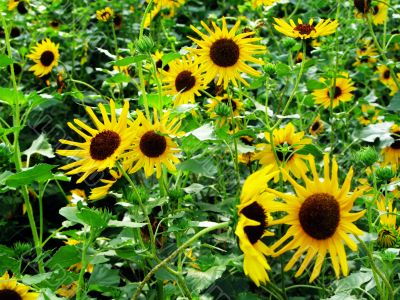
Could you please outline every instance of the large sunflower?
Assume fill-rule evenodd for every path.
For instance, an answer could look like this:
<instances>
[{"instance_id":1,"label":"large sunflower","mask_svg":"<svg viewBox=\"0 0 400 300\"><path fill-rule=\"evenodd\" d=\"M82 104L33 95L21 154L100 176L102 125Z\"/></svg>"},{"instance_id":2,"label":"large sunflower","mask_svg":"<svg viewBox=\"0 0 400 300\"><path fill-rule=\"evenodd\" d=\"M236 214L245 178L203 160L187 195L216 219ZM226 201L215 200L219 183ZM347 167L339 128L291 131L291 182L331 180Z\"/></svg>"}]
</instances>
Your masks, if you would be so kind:
<instances>
[{"instance_id":1,"label":"large sunflower","mask_svg":"<svg viewBox=\"0 0 400 300\"><path fill-rule=\"evenodd\" d=\"M33 49L29 55L26 56L31 59L36 63L29 70L34 72L35 75L41 77L51 72L52 68L57 66L59 57L58 44L54 44L50 39L46 39L41 42L42 43L38 42L37 44Z\"/></svg>"},{"instance_id":2,"label":"large sunflower","mask_svg":"<svg viewBox=\"0 0 400 300\"><path fill-rule=\"evenodd\" d=\"M39 293L31 292L29 292L30 288L30 287L20 283L18 283L16 279L10 278L9 274L7 272L2 276L0 278L0 299L5 300L9 299L24 300L35 300L39 297Z\"/></svg>"},{"instance_id":3,"label":"large sunflower","mask_svg":"<svg viewBox=\"0 0 400 300\"><path fill-rule=\"evenodd\" d=\"M288 213L283 218L274 222L290 225L284 236L270 248L276 250L291 238L288 243L277 251L276 256L290 250L297 249L293 256L285 267L285 271L290 270L305 252L306 254L302 263L295 275L297 277L301 275L312 259L316 256L315 264L309 281L311 282L320 274L320 270L327 253L329 252L336 277L339 277L341 272L345 277L349 273L344 243L353 251L357 251L357 245L347 234L361 235L363 232L352 223L362 217L365 211L351 213L354 201L364 192L361 188L349 194L353 172L352 168L348 173L341 188L339 188L338 175L338 165L335 159L332 160L332 171L329 166L329 154L324 154L324 178L321 183L314 160L310 160L310 167L313 175L313 179L308 178L303 172L302 178L306 186L299 185L285 170L281 171L285 173L295 192L295 195L281 192L267 188L267 191L273 193L284 201L276 204L280 210Z\"/></svg>"},{"instance_id":4,"label":"large sunflower","mask_svg":"<svg viewBox=\"0 0 400 300\"><path fill-rule=\"evenodd\" d=\"M107 116L107 112L102 104L98 104L103 118L103 123L98 119L90 107L86 107L86 111L90 116L96 128L95 129L90 127L78 119L73 120L75 123L88 133L84 133L69 121L68 126L82 137L84 138L85 142L78 142L61 139L60 142L67 145L78 147L78 149L70 150L57 150L57 154L65 156L71 156L80 158L76 161L60 168L64 170L70 170L65 174L70 175L84 173L76 182L79 183L86 179L89 175L96 171L100 172L107 168L112 169L123 151L130 145L132 133L127 129L127 118L129 107L128 102L125 102L118 121L115 110L115 103L111 99L110 106L111 119Z\"/></svg>"},{"instance_id":5,"label":"large sunflower","mask_svg":"<svg viewBox=\"0 0 400 300\"><path fill-rule=\"evenodd\" d=\"M326 36L334 33L339 24L337 20L332 21L329 19L325 20L321 19L315 27L313 24L314 20L311 18L308 24L304 24L302 20L298 18L298 22L297 26L293 20L289 20L290 25L282 19L274 18L276 24L273 24L275 29L280 32L287 36L294 38L307 39L311 38L314 39L320 36Z\"/></svg>"},{"instance_id":6,"label":"large sunflower","mask_svg":"<svg viewBox=\"0 0 400 300\"><path fill-rule=\"evenodd\" d=\"M400 126L396 125L393 125L391 129L392 134L391 135L394 141L390 145L386 147L382 150L382 154L384 158L383 165L386 165L391 164L393 168L394 169L398 169L397 168L400 164Z\"/></svg>"},{"instance_id":7,"label":"large sunflower","mask_svg":"<svg viewBox=\"0 0 400 300\"><path fill-rule=\"evenodd\" d=\"M151 176L156 170L156 177L159 178L162 172L162 165L165 165L168 170L173 172L177 169L175 165L180 161L175 155L180 152L178 145L172 140L171 136L181 135L178 131L181 123L177 117L169 121L170 113L166 111L159 121L159 119L156 110L154 110L154 124L144 116L142 112L138 111L138 117L131 127L131 131L135 131L133 140L128 152L123 157L127 159L123 164L127 166L131 165L129 172L134 173L143 167L146 177Z\"/></svg>"},{"instance_id":8,"label":"large sunflower","mask_svg":"<svg viewBox=\"0 0 400 300\"><path fill-rule=\"evenodd\" d=\"M239 245L244 254L243 267L245 274L250 277L257 286L270 280L266 272L271 269L264 255L271 255L274 253L262 241L262 237L273 236L273 233L267 231L267 227L271 226L274 222L271 217L270 213L274 211L274 195L265 191L268 181L274 176L271 165L258 171L249 176L244 183L241 195L241 202L238 206L239 221L236 228L235 233L239 239Z\"/></svg>"},{"instance_id":9,"label":"large sunflower","mask_svg":"<svg viewBox=\"0 0 400 300\"><path fill-rule=\"evenodd\" d=\"M199 91L206 88L206 86L204 82L204 78L197 62L192 58L192 57L188 56L179 60L175 60L171 62L168 72L164 71L163 72L164 91L166 94L175 96L174 105L177 106L182 104L193 103L195 102L195 96L201 96Z\"/></svg>"},{"instance_id":10,"label":"large sunflower","mask_svg":"<svg viewBox=\"0 0 400 300\"><path fill-rule=\"evenodd\" d=\"M246 32L236 35L236 33L240 25L240 21L237 21L235 25L228 31L225 18L223 16L222 21L222 29L212 22L214 30L213 32L202 20L201 24L208 32L209 36L204 34L191 24L191 29L197 33L203 40L199 40L191 37L188 37L197 44L199 48L191 50L199 56L199 61L206 72L205 79L207 83L211 81L218 75L218 80L216 85L220 85L223 82L225 90L231 80L236 87L238 79L247 86L249 85L245 79L241 77L240 73L243 72L255 76L259 76L262 74L246 64L245 61L252 62L258 64L263 64L262 60L253 57L254 54L265 52L265 47L261 45L256 45L252 43L261 40L261 38L252 37L256 32Z\"/></svg>"},{"instance_id":11,"label":"large sunflower","mask_svg":"<svg viewBox=\"0 0 400 300\"><path fill-rule=\"evenodd\" d=\"M269 144L261 144L257 145L257 148L262 150L256 154L254 159L259 160L261 164L266 166L273 165L273 170L286 170L298 178L307 171L307 167L304 161L309 159L309 156L296 153L304 147L304 145L312 143L310 138L304 138L304 133L303 131L295 133L295 128L290 122L283 128L274 130L272 141L276 153L276 157L271 145L270 135L267 131L265 134L265 138ZM274 180L276 182L280 179L280 174L276 173ZM282 173L283 180L287 180L286 172Z\"/></svg>"},{"instance_id":12,"label":"large sunflower","mask_svg":"<svg viewBox=\"0 0 400 300\"><path fill-rule=\"evenodd\" d=\"M347 102L351 100L353 96L352 92L355 90L353 82L349 78L345 78L339 77L341 78L336 78L336 83L333 97L332 106L334 108L338 106L340 102ZM331 85L329 81L328 86L322 89L314 90L312 93L315 99L315 103L321 105L326 108L330 108L330 89Z\"/></svg>"}]
</instances>

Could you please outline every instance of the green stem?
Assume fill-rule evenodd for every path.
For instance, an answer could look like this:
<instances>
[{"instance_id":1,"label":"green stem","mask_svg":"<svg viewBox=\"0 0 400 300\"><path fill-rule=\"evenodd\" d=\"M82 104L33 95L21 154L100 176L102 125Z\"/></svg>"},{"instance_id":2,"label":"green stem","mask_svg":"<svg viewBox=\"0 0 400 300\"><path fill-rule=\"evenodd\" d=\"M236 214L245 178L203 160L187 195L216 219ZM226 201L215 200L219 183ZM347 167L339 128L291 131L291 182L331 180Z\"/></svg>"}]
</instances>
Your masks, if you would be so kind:
<instances>
[{"instance_id":1,"label":"green stem","mask_svg":"<svg viewBox=\"0 0 400 300\"><path fill-rule=\"evenodd\" d=\"M84 289L84 276L88 264L87 259L87 252L91 244L94 237L91 229L90 232L89 239L85 241L84 246L82 250L81 263L82 264L81 269L79 275L78 284L77 289L76 300L81 300L82 298L82 293Z\"/></svg>"},{"instance_id":2,"label":"green stem","mask_svg":"<svg viewBox=\"0 0 400 300\"><path fill-rule=\"evenodd\" d=\"M140 284L132 298L132 300L137 300L140 295L141 292L145 285L159 269L168 263L173 259L182 251L185 249L202 236L212 231L228 227L229 226L229 222L224 222L218 224L211 227L206 228L202 230L196 234L191 238L184 243L173 252L166 258L163 260L158 264L148 273Z\"/></svg>"}]
</instances>

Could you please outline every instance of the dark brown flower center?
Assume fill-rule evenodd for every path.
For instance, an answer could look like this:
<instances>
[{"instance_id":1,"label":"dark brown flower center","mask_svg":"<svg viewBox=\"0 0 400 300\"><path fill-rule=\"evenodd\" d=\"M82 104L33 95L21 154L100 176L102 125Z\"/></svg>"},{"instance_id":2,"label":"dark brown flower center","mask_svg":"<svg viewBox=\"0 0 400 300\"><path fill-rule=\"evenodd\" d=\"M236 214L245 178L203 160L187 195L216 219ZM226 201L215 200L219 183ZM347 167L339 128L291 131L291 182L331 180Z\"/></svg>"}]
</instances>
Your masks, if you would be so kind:
<instances>
[{"instance_id":1,"label":"dark brown flower center","mask_svg":"<svg viewBox=\"0 0 400 300\"><path fill-rule=\"evenodd\" d=\"M192 72L188 71L183 71L179 73L175 80L175 87L177 91L183 92L188 91L192 88L193 88L196 82L196 78L192 75Z\"/></svg>"},{"instance_id":2,"label":"dark brown flower center","mask_svg":"<svg viewBox=\"0 0 400 300\"><path fill-rule=\"evenodd\" d=\"M300 208L299 217L300 223L304 231L310 236L318 240L324 240L332 236L335 232L340 220L340 208L338 202L332 195L325 193L317 193L306 198Z\"/></svg>"},{"instance_id":3,"label":"dark brown flower center","mask_svg":"<svg viewBox=\"0 0 400 300\"><path fill-rule=\"evenodd\" d=\"M50 22L50 26L54 28L58 28L60 23L59 22L58 20L53 20Z\"/></svg>"},{"instance_id":4,"label":"dark brown flower center","mask_svg":"<svg viewBox=\"0 0 400 300\"><path fill-rule=\"evenodd\" d=\"M240 139L245 145L251 146L253 145L252 140L252 138L247 136L241 136Z\"/></svg>"},{"instance_id":5,"label":"dark brown flower center","mask_svg":"<svg viewBox=\"0 0 400 300\"><path fill-rule=\"evenodd\" d=\"M167 147L167 142L165 137L156 133L153 131L148 131L141 137L140 144L140 149L142 153L148 157L149 157L153 158L158 157L164 153Z\"/></svg>"},{"instance_id":6,"label":"dark brown flower center","mask_svg":"<svg viewBox=\"0 0 400 300\"><path fill-rule=\"evenodd\" d=\"M17 11L21 14L26 14L28 11L25 5L24 1L20 1L17 6Z\"/></svg>"},{"instance_id":7,"label":"dark brown flower center","mask_svg":"<svg viewBox=\"0 0 400 300\"><path fill-rule=\"evenodd\" d=\"M3 300L22 300L22 298L19 293L13 290L7 289L3 289L1 290L0 291L0 299Z\"/></svg>"},{"instance_id":8,"label":"dark brown flower center","mask_svg":"<svg viewBox=\"0 0 400 300\"><path fill-rule=\"evenodd\" d=\"M354 5L359 12L363 13L367 13L370 7L371 1L372 0L354 0Z\"/></svg>"},{"instance_id":9,"label":"dark brown flower center","mask_svg":"<svg viewBox=\"0 0 400 300\"><path fill-rule=\"evenodd\" d=\"M120 28L122 24L122 16L120 14L116 14L113 20L115 27Z\"/></svg>"},{"instance_id":10,"label":"dark brown flower center","mask_svg":"<svg viewBox=\"0 0 400 300\"><path fill-rule=\"evenodd\" d=\"M340 96L342 95L342 89L340 87L336 86L335 88L334 95L334 99L335 99ZM330 97L330 92L328 89L327 96Z\"/></svg>"},{"instance_id":11,"label":"dark brown flower center","mask_svg":"<svg viewBox=\"0 0 400 300\"><path fill-rule=\"evenodd\" d=\"M267 215L262 206L256 202L253 202L253 203L246 207L241 210L242 214L249 219L256 221L260 223L260 225L256 226L246 226L244 227L244 231L246 234L249 240L252 244L256 243L263 235L268 224Z\"/></svg>"},{"instance_id":12,"label":"dark brown flower center","mask_svg":"<svg viewBox=\"0 0 400 300\"><path fill-rule=\"evenodd\" d=\"M309 24L299 24L293 29L297 31L302 35L309 35L312 31L316 31L314 26Z\"/></svg>"},{"instance_id":13,"label":"dark brown flower center","mask_svg":"<svg viewBox=\"0 0 400 300\"><path fill-rule=\"evenodd\" d=\"M119 134L113 131L109 130L104 131L99 133L94 137L92 138L90 146L90 153L91 157L95 160L104 160L112 155L119 146L121 142L121 139Z\"/></svg>"},{"instance_id":14,"label":"dark brown flower center","mask_svg":"<svg viewBox=\"0 0 400 300\"><path fill-rule=\"evenodd\" d=\"M312 129L311 127L312 131L317 131L320 127L321 125L319 121L314 122L312 125Z\"/></svg>"},{"instance_id":15,"label":"dark brown flower center","mask_svg":"<svg viewBox=\"0 0 400 300\"><path fill-rule=\"evenodd\" d=\"M391 71L387 70L383 73L383 78L385 79L389 79L390 77L390 72Z\"/></svg>"},{"instance_id":16,"label":"dark brown flower center","mask_svg":"<svg viewBox=\"0 0 400 300\"><path fill-rule=\"evenodd\" d=\"M12 38L16 38L16 37L20 36L21 32L21 30L17 27L13 27L11 30L10 35Z\"/></svg>"},{"instance_id":17,"label":"dark brown flower center","mask_svg":"<svg viewBox=\"0 0 400 300\"><path fill-rule=\"evenodd\" d=\"M230 107L229 103L229 99L227 98L225 98L220 101L225 104L229 107ZM231 101L232 106L232 110L235 111L237 109L237 105L236 105L235 101Z\"/></svg>"},{"instance_id":18,"label":"dark brown flower center","mask_svg":"<svg viewBox=\"0 0 400 300\"><path fill-rule=\"evenodd\" d=\"M394 140L394 142L389 146L393 149L398 150L400 149L400 131L396 132L394 132L391 136Z\"/></svg>"},{"instance_id":19,"label":"dark brown flower center","mask_svg":"<svg viewBox=\"0 0 400 300\"><path fill-rule=\"evenodd\" d=\"M53 62L55 58L54 52L47 50L41 54L40 61L42 64L43 65L46 67L50 66Z\"/></svg>"},{"instance_id":20,"label":"dark brown flower center","mask_svg":"<svg viewBox=\"0 0 400 300\"><path fill-rule=\"evenodd\" d=\"M377 4L376 6L373 7L373 14L375 15L379 12L379 8Z\"/></svg>"},{"instance_id":21,"label":"dark brown flower center","mask_svg":"<svg viewBox=\"0 0 400 300\"><path fill-rule=\"evenodd\" d=\"M221 67L228 67L232 66L236 64L239 58L240 54L240 47L232 40L223 38L216 41L211 45L210 50L210 57L213 62L217 65Z\"/></svg>"},{"instance_id":22,"label":"dark brown flower center","mask_svg":"<svg viewBox=\"0 0 400 300\"><path fill-rule=\"evenodd\" d=\"M110 13L106 11L107 12L103 12L101 15L101 19L102 17L103 19L108 20L111 16L111 14Z\"/></svg>"}]
</instances>

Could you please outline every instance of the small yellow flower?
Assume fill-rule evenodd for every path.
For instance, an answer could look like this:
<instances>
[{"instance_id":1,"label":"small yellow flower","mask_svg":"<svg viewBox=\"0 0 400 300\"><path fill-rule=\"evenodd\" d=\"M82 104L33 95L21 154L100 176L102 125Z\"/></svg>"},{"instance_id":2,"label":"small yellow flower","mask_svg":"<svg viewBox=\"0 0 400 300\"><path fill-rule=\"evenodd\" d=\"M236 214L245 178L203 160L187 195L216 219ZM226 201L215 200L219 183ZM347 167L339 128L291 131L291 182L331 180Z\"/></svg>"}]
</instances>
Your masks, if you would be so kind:
<instances>
[{"instance_id":1,"label":"small yellow flower","mask_svg":"<svg viewBox=\"0 0 400 300\"><path fill-rule=\"evenodd\" d=\"M274 24L274 28L278 31L290 37L294 38L307 39L311 38L314 39L320 36L326 36L334 33L339 24L337 20L331 21L330 19L324 20L321 19L316 26L313 25L314 21L311 18L308 24L303 23L302 19L298 19L298 23L297 26L293 20L289 20L290 25L282 19L274 18L276 24Z\"/></svg>"},{"instance_id":2,"label":"small yellow flower","mask_svg":"<svg viewBox=\"0 0 400 300\"><path fill-rule=\"evenodd\" d=\"M112 19L114 15L114 11L110 7L106 7L106 8L99 10L96 11L96 16L98 20L103 22L107 22L111 19Z\"/></svg>"}]
</instances>

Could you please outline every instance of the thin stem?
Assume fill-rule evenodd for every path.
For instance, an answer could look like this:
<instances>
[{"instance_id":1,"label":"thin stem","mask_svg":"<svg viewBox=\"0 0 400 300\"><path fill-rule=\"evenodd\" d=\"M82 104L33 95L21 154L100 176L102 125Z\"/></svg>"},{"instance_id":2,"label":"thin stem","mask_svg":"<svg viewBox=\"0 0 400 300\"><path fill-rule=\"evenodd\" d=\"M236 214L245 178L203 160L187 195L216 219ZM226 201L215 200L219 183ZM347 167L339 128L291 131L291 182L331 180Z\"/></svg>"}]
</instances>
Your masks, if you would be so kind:
<instances>
[{"instance_id":1,"label":"thin stem","mask_svg":"<svg viewBox=\"0 0 400 300\"><path fill-rule=\"evenodd\" d=\"M184 243L173 252L166 258L158 264L148 273L140 284L132 298L132 300L137 300L140 295L141 292L145 285L159 269L165 265L173 259L182 251L185 249L202 236L212 231L228 227L229 226L229 222L225 222L206 228L202 230L196 234L191 238Z\"/></svg>"},{"instance_id":2,"label":"thin stem","mask_svg":"<svg viewBox=\"0 0 400 300\"><path fill-rule=\"evenodd\" d=\"M84 276L88 264L87 259L87 253L88 249L90 246L94 237L92 232L94 231L90 230L89 239L85 241L84 246L82 250L81 263L82 264L81 269L79 275L77 290L76 298L77 300L81 300L82 298L82 293L84 289L83 284L84 286Z\"/></svg>"}]
</instances>

